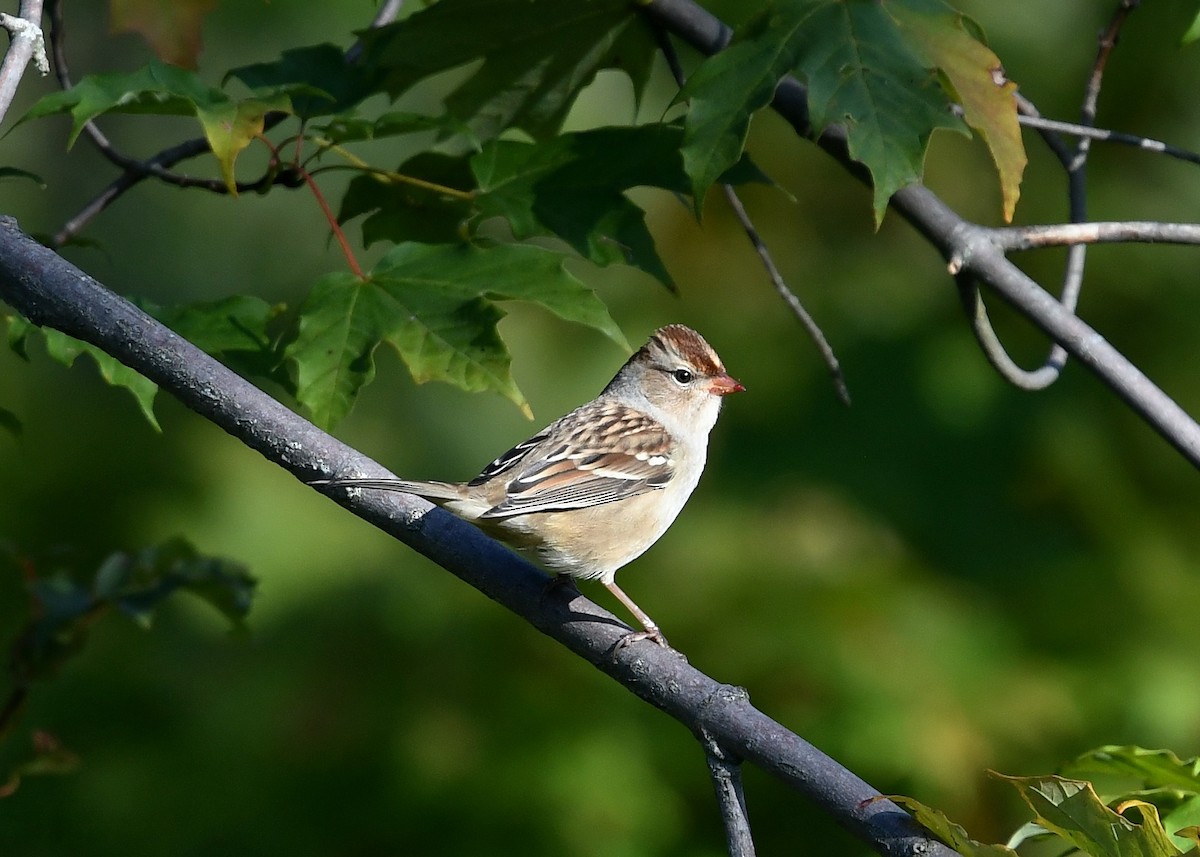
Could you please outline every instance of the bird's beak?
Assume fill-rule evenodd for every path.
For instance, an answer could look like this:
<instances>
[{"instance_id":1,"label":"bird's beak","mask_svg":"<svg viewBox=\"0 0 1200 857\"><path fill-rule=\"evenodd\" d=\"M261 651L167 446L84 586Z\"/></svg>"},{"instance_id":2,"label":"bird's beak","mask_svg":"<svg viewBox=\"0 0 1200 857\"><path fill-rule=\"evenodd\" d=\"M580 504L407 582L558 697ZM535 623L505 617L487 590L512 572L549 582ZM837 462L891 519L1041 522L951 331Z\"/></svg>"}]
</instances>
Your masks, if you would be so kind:
<instances>
[{"instance_id":1,"label":"bird's beak","mask_svg":"<svg viewBox=\"0 0 1200 857\"><path fill-rule=\"evenodd\" d=\"M710 383L709 392L714 395L723 396L733 393L745 391L746 388L738 381L727 374L721 374L712 378Z\"/></svg>"}]
</instances>

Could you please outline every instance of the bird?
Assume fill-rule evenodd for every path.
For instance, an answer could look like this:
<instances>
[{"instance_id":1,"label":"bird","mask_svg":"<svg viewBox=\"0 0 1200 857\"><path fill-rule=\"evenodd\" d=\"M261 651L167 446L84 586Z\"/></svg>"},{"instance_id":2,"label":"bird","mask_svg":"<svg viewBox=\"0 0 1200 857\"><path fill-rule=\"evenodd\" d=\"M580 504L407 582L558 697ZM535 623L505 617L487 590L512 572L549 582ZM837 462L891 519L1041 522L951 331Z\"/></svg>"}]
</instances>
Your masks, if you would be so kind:
<instances>
[{"instance_id":1,"label":"bird","mask_svg":"<svg viewBox=\"0 0 1200 857\"><path fill-rule=\"evenodd\" d=\"M699 482L706 464L708 439L726 395L746 390L726 370L716 352L699 333L680 323L659 328L625 363L598 396L500 455L467 483L348 477L311 481L317 487L372 489L410 493L426 498L519 551L530 552L559 577L600 581L644 627L621 638L618 647L647 639L670 648L658 625L615 583L616 572L648 550L672 524Z\"/></svg>"}]
</instances>

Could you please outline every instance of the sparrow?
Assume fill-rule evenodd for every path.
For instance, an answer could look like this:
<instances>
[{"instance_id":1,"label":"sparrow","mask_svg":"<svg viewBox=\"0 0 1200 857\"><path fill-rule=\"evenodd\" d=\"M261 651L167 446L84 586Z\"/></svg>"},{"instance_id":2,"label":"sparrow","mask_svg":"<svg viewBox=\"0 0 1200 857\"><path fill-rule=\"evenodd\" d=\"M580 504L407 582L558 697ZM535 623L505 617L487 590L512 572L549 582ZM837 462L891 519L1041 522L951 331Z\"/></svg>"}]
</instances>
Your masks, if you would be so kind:
<instances>
[{"instance_id":1,"label":"sparrow","mask_svg":"<svg viewBox=\"0 0 1200 857\"><path fill-rule=\"evenodd\" d=\"M416 481L401 479L339 478L309 482L314 486L398 491L423 496L516 549L533 553L548 569L570 578L600 581L636 618L645 630L625 636L619 647L647 638L667 648L668 644L658 625L615 582L616 572L651 547L674 521L698 483L706 463L708 438L726 396L746 389L728 373L717 354L699 333L684 325L672 324L655 331L596 397L500 455L469 482Z\"/></svg>"}]
</instances>

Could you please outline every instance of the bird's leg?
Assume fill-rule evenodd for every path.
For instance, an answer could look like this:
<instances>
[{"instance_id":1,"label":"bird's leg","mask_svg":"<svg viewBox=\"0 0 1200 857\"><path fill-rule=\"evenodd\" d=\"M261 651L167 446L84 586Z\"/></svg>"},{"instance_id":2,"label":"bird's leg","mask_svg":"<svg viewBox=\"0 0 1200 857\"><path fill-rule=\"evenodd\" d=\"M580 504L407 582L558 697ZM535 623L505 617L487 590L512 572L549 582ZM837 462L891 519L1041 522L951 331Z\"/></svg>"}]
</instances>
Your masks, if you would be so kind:
<instances>
[{"instance_id":1,"label":"bird's leg","mask_svg":"<svg viewBox=\"0 0 1200 857\"><path fill-rule=\"evenodd\" d=\"M604 582L607 589L635 616L645 629L643 632L634 632L627 635L617 642L615 649L618 650L635 642L646 639L652 640L665 648L670 648L665 637L661 632L655 622L628 596L613 582Z\"/></svg>"}]
</instances>

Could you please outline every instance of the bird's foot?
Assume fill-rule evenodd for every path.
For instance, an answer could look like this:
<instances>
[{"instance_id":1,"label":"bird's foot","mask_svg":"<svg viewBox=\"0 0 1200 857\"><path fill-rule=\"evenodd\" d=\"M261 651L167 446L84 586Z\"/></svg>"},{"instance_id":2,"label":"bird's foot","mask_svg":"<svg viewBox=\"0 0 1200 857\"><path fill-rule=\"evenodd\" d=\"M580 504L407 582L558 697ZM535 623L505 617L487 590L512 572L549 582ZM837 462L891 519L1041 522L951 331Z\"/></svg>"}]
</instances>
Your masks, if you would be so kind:
<instances>
[{"instance_id":1,"label":"bird's foot","mask_svg":"<svg viewBox=\"0 0 1200 857\"><path fill-rule=\"evenodd\" d=\"M671 651L671 647L665 637L657 627L653 627L640 632L632 632L619 639L615 644L613 648L614 654L628 646L643 640L650 640Z\"/></svg>"}]
</instances>

